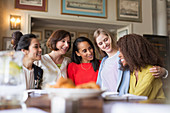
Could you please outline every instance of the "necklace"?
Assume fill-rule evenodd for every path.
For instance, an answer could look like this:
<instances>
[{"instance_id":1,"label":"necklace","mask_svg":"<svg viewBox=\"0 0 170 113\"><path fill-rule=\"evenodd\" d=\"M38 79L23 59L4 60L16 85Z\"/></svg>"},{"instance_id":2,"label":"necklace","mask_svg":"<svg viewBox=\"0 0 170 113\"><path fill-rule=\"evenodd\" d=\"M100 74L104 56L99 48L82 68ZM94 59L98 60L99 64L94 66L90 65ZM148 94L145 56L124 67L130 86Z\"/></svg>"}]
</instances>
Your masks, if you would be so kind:
<instances>
[{"instance_id":1,"label":"necklace","mask_svg":"<svg viewBox=\"0 0 170 113\"><path fill-rule=\"evenodd\" d=\"M91 68L91 64L88 68L84 68L81 62L81 68L85 70L89 70Z\"/></svg>"}]
</instances>

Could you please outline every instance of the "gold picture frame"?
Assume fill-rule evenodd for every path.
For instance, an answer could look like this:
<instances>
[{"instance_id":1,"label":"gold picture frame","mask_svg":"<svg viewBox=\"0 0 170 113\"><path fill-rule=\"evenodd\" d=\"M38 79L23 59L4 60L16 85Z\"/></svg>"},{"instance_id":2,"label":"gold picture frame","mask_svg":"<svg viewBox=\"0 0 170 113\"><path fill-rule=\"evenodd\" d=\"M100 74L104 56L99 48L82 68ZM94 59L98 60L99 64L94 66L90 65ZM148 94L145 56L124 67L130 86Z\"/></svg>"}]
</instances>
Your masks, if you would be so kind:
<instances>
[{"instance_id":1,"label":"gold picture frame","mask_svg":"<svg viewBox=\"0 0 170 113\"><path fill-rule=\"evenodd\" d=\"M53 30L45 30L45 39L48 39L51 35L53 32Z\"/></svg>"},{"instance_id":2,"label":"gold picture frame","mask_svg":"<svg viewBox=\"0 0 170 113\"><path fill-rule=\"evenodd\" d=\"M89 38L89 33L81 32L79 32L78 35L78 37L84 37Z\"/></svg>"},{"instance_id":3,"label":"gold picture frame","mask_svg":"<svg viewBox=\"0 0 170 113\"><path fill-rule=\"evenodd\" d=\"M2 49L5 50L12 50L13 48L11 42L12 37L3 37L3 45L2 43L3 47Z\"/></svg>"},{"instance_id":4,"label":"gold picture frame","mask_svg":"<svg viewBox=\"0 0 170 113\"><path fill-rule=\"evenodd\" d=\"M38 40L42 40L42 32L40 31L32 31L31 33L35 35L36 36Z\"/></svg>"}]
</instances>

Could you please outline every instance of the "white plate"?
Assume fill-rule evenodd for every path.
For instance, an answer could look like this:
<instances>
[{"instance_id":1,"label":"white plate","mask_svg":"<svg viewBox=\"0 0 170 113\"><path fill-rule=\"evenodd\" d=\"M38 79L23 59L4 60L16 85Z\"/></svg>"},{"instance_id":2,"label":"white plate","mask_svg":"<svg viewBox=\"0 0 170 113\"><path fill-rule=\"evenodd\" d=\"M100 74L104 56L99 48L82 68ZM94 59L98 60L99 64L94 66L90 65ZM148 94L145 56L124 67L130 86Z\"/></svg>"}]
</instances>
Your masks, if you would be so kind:
<instances>
[{"instance_id":1,"label":"white plate","mask_svg":"<svg viewBox=\"0 0 170 113\"><path fill-rule=\"evenodd\" d=\"M70 99L75 99L86 98L90 98L99 96L100 94L104 92L105 91L94 89L80 89L64 88L46 88L45 90L48 92L50 97L57 96Z\"/></svg>"},{"instance_id":2,"label":"white plate","mask_svg":"<svg viewBox=\"0 0 170 113\"><path fill-rule=\"evenodd\" d=\"M30 89L26 91L28 92L26 93L28 93L30 97L37 97L41 96L45 94L48 94L46 90L34 89Z\"/></svg>"},{"instance_id":3,"label":"white plate","mask_svg":"<svg viewBox=\"0 0 170 113\"><path fill-rule=\"evenodd\" d=\"M27 90L28 94L32 93L37 94L47 94L46 90L34 89L31 89Z\"/></svg>"}]
</instances>

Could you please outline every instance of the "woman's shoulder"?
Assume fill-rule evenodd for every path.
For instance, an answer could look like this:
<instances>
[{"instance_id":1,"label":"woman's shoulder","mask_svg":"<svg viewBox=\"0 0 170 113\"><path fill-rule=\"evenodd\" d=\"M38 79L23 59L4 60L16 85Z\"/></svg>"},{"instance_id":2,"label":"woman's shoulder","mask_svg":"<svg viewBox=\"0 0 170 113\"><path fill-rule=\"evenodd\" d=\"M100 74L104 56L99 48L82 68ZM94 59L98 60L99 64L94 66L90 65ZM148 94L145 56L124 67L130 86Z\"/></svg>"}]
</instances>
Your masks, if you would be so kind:
<instances>
[{"instance_id":1,"label":"woman's shoulder","mask_svg":"<svg viewBox=\"0 0 170 113\"><path fill-rule=\"evenodd\" d=\"M146 65L146 66L141 68L142 73L141 71L141 73L149 74L152 75L152 73L150 73L150 68L154 67L152 66L154 65Z\"/></svg>"},{"instance_id":2,"label":"woman's shoulder","mask_svg":"<svg viewBox=\"0 0 170 113\"><path fill-rule=\"evenodd\" d=\"M68 57L64 57L63 63L66 63L68 65L71 61L72 60Z\"/></svg>"},{"instance_id":3,"label":"woman's shoulder","mask_svg":"<svg viewBox=\"0 0 170 113\"><path fill-rule=\"evenodd\" d=\"M154 66L152 65L147 65L143 68L142 69L148 70Z\"/></svg>"},{"instance_id":4,"label":"woman's shoulder","mask_svg":"<svg viewBox=\"0 0 170 113\"><path fill-rule=\"evenodd\" d=\"M50 56L47 54L45 54L41 56L41 61L45 61L50 59Z\"/></svg>"},{"instance_id":5,"label":"woman's shoulder","mask_svg":"<svg viewBox=\"0 0 170 113\"><path fill-rule=\"evenodd\" d=\"M73 62L71 62L70 64L69 62L69 66L76 66L79 65Z\"/></svg>"}]
</instances>

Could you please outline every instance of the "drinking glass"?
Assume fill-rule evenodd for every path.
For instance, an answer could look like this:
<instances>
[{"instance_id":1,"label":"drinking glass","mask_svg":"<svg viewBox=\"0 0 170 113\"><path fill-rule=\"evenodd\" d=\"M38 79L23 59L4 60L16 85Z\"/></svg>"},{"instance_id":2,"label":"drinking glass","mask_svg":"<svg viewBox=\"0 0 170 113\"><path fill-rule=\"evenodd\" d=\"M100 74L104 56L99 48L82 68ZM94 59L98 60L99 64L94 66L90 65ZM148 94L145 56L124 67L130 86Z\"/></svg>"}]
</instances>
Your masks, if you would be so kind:
<instances>
[{"instance_id":1,"label":"drinking glass","mask_svg":"<svg viewBox=\"0 0 170 113\"><path fill-rule=\"evenodd\" d=\"M21 51L17 52L13 51L0 51L0 105L18 105L24 103L24 102L28 96L26 92L26 85L25 78L22 71L22 60L24 55L23 54Z\"/></svg>"}]
</instances>

